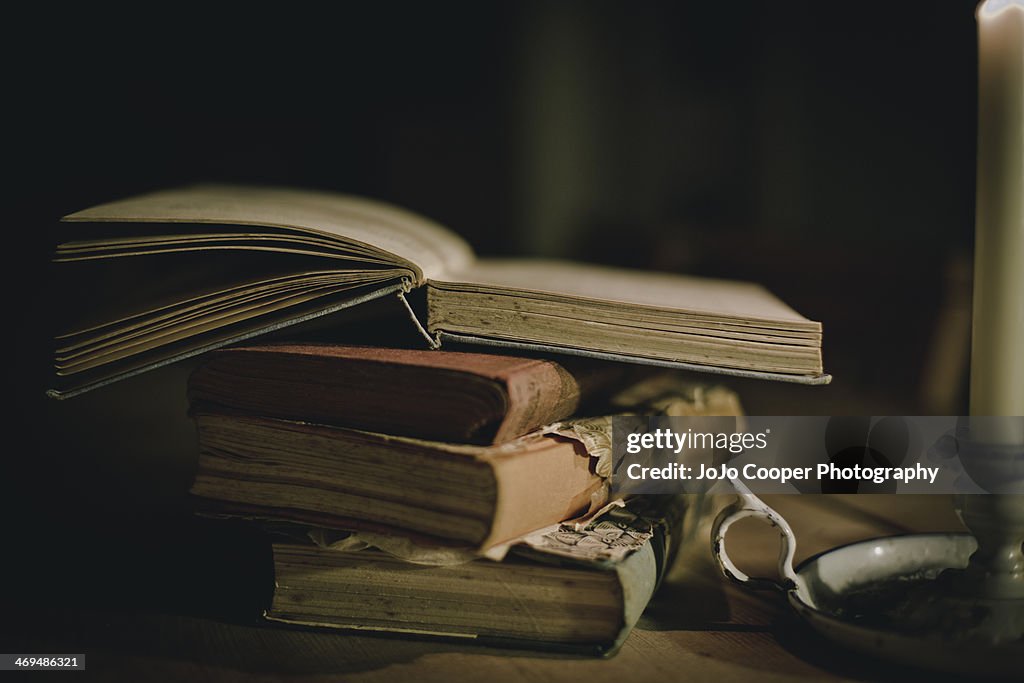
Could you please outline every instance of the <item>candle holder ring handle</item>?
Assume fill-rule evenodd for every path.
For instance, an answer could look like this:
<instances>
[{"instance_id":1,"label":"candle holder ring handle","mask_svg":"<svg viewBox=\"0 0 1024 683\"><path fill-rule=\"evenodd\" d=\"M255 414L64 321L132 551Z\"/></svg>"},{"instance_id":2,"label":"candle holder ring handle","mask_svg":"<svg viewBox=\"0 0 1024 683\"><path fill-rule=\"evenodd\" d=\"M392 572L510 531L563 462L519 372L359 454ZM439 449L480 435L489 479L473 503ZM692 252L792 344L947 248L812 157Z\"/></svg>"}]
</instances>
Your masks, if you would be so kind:
<instances>
[{"instance_id":1,"label":"candle holder ring handle","mask_svg":"<svg viewBox=\"0 0 1024 683\"><path fill-rule=\"evenodd\" d=\"M789 525L783 517L753 494L740 492L736 501L721 511L714 521L711 529L712 551L719 568L728 579L745 587L758 590L769 589L785 592L802 586L803 580L796 572L793 566L796 547L796 539ZM779 579L774 579L759 577L751 577L737 567L727 553L725 546L725 537L731 524L748 517L754 517L774 527L779 531L781 543L778 564Z\"/></svg>"}]
</instances>

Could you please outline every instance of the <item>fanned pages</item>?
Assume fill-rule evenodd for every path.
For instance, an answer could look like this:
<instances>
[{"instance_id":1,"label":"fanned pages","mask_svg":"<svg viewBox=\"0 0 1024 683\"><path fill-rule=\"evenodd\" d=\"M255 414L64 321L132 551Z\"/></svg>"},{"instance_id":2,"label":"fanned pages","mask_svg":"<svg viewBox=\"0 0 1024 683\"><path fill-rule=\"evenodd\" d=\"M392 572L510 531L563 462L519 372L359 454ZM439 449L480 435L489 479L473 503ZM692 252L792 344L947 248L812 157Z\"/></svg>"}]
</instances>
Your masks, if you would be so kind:
<instances>
[{"instance_id":1,"label":"fanned pages","mask_svg":"<svg viewBox=\"0 0 1024 683\"><path fill-rule=\"evenodd\" d=\"M762 288L753 285L552 262L475 260L470 247L454 233L418 215L375 201L323 192L232 186L203 186L152 193L95 207L66 217L56 253L63 303L54 357L58 387L50 395L65 397L173 361L379 298L427 286L427 332L436 339L526 348L809 383L829 381L822 373L820 324L805 319Z\"/></svg>"}]
</instances>

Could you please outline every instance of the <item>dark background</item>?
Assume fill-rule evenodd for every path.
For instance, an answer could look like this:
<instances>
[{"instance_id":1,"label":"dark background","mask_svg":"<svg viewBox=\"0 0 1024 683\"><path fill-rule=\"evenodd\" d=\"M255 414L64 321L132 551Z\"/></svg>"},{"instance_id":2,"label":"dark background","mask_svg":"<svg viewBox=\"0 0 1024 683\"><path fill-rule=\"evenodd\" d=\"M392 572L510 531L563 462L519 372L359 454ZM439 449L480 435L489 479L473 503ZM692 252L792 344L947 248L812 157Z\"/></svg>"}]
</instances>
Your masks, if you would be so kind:
<instances>
[{"instance_id":1,"label":"dark background","mask_svg":"<svg viewBox=\"0 0 1024 683\"><path fill-rule=\"evenodd\" d=\"M58 15L9 25L23 44L8 63L8 165L14 176L6 229L10 317L11 412L6 459L9 596L14 601L214 611L194 586L231 578L242 551L225 550L224 535L192 520L183 501L193 456L187 437L147 423L166 408L182 421L181 396L100 394L54 407L40 397L48 376L51 283L46 265L54 222L65 213L139 192L209 179L330 189L375 197L421 212L463 234L480 254L545 255L761 281L809 318L823 321L825 367L836 379L824 388L732 381L752 414L960 414L966 409L965 380L973 226L976 60L974 1L914 2L408 3L341 4L328 13L218 14L167 9L147 15Z\"/></svg>"}]
</instances>

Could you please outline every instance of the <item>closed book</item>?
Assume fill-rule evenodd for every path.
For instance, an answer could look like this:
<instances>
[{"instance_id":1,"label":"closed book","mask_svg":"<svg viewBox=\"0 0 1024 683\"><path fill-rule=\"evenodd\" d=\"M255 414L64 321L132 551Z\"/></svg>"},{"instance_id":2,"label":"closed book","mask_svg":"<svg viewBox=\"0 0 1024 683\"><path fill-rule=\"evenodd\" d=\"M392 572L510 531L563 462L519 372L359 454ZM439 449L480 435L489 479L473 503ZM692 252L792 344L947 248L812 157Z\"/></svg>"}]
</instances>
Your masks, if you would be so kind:
<instances>
[{"instance_id":1,"label":"closed book","mask_svg":"<svg viewBox=\"0 0 1024 683\"><path fill-rule=\"evenodd\" d=\"M504 442L575 414L601 396L637 380L639 368L573 358L558 361L488 354L327 344L286 344L282 343L230 348L213 352L189 379L189 401L196 409L240 412L455 443L489 444Z\"/></svg>"},{"instance_id":2,"label":"closed book","mask_svg":"<svg viewBox=\"0 0 1024 683\"><path fill-rule=\"evenodd\" d=\"M336 528L398 529L483 548L586 511L604 492L604 482L582 441L555 434L534 433L500 445L478 446L430 441L343 428L248 415L200 413L195 415L201 452L192 492L223 511L234 509L253 517L296 521Z\"/></svg>"},{"instance_id":3,"label":"closed book","mask_svg":"<svg viewBox=\"0 0 1024 683\"><path fill-rule=\"evenodd\" d=\"M340 550L307 544L283 543L274 545L275 588L272 603L264 616L271 621L308 626L474 639L485 643L535 649L611 654L621 645L640 617L670 564L681 537L687 502L680 497L633 498L624 507L613 506L584 525L561 524L542 529L516 542L501 561L478 559L462 564L439 566L413 563L375 549Z\"/></svg>"}]
</instances>

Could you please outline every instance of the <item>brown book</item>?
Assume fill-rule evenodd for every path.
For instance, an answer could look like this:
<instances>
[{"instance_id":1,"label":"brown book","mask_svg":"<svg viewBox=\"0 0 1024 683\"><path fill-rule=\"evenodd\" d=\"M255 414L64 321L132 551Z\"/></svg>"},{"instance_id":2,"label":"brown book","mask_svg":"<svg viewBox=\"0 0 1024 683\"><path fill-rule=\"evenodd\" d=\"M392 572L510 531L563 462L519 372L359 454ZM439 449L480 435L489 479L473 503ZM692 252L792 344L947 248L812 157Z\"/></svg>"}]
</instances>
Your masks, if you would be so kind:
<instances>
[{"instance_id":1,"label":"brown book","mask_svg":"<svg viewBox=\"0 0 1024 683\"><path fill-rule=\"evenodd\" d=\"M442 443L262 417L200 413L195 416L199 434L200 458L192 494L218 501L219 512L237 512L254 517L299 522L325 527L386 531L398 529L468 546L487 547L588 510L594 494L603 491L603 480L596 472L596 465L580 441L560 436L535 433L499 446L474 446Z\"/></svg>"},{"instance_id":2,"label":"brown book","mask_svg":"<svg viewBox=\"0 0 1024 683\"><path fill-rule=\"evenodd\" d=\"M576 413L596 397L621 388L648 373L645 369L571 358L559 362L500 355L440 351L379 348L330 344L270 344L217 351L191 376L188 397L195 410L246 413L457 443L487 444L504 442Z\"/></svg>"}]
</instances>

